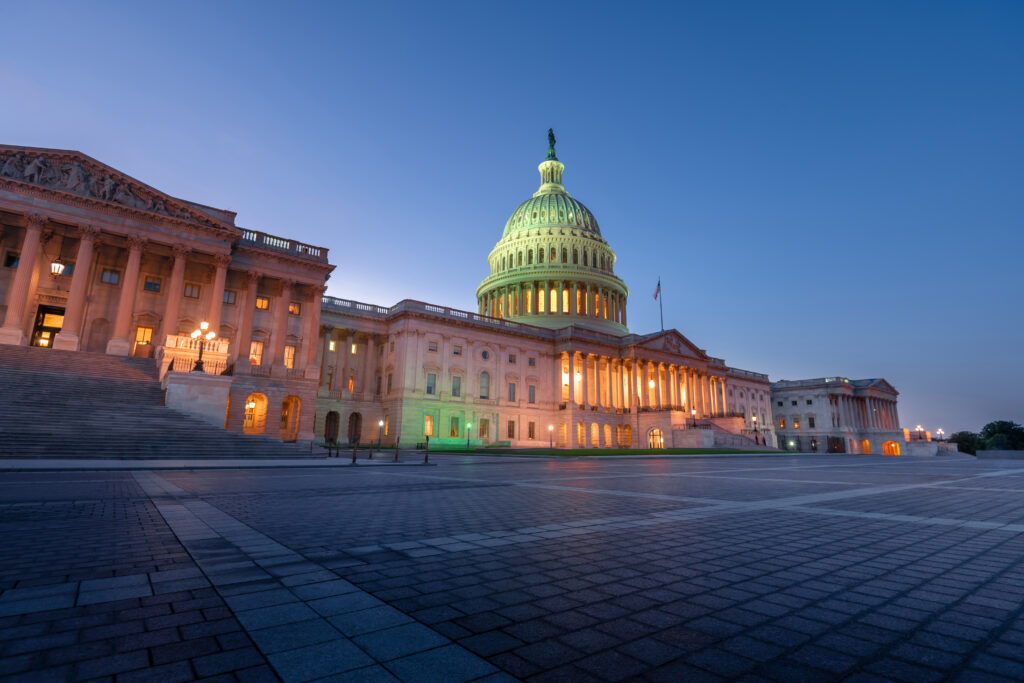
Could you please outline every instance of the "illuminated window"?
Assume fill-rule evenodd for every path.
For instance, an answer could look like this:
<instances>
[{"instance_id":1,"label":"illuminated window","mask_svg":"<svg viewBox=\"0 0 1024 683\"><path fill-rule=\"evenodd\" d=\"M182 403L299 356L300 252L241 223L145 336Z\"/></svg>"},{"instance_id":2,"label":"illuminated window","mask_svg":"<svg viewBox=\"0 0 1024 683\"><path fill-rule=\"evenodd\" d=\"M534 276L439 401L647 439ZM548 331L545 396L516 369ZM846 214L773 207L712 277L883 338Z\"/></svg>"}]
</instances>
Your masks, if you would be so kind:
<instances>
[{"instance_id":1,"label":"illuminated window","mask_svg":"<svg viewBox=\"0 0 1024 683\"><path fill-rule=\"evenodd\" d=\"M234 305L236 301L236 292L232 290L225 290L223 294L222 300L223 304Z\"/></svg>"},{"instance_id":2,"label":"illuminated window","mask_svg":"<svg viewBox=\"0 0 1024 683\"><path fill-rule=\"evenodd\" d=\"M429 373L431 374L427 374L426 383L426 394L431 395L435 393L436 378L436 374Z\"/></svg>"},{"instance_id":3,"label":"illuminated window","mask_svg":"<svg viewBox=\"0 0 1024 683\"><path fill-rule=\"evenodd\" d=\"M263 310L269 310L269 298L257 296L256 299L256 309Z\"/></svg>"},{"instance_id":4,"label":"illuminated window","mask_svg":"<svg viewBox=\"0 0 1024 683\"><path fill-rule=\"evenodd\" d=\"M779 429L785 430L784 429L786 428L786 424L785 419L780 417L778 420L779 424Z\"/></svg>"},{"instance_id":5,"label":"illuminated window","mask_svg":"<svg viewBox=\"0 0 1024 683\"><path fill-rule=\"evenodd\" d=\"M793 419L793 429L799 429L800 427L800 420L799 416L795 416Z\"/></svg>"},{"instance_id":6,"label":"illuminated window","mask_svg":"<svg viewBox=\"0 0 1024 683\"><path fill-rule=\"evenodd\" d=\"M424 418L424 436L433 436L434 432L434 415L425 415Z\"/></svg>"},{"instance_id":7,"label":"illuminated window","mask_svg":"<svg viewBox=\"0 0 1024 683\"><path fill-rule=\"evenodd\" d=\"M154 328L139 326L136 331L135 346L144 345L150 345L152 341L153 329Z\"/></svg>"},{"instance_id":8,"label":"illuminated window","mask_svg":"<svg viewBox=\"0 0 1024 683\"><path fill-rule=\"evenodd\" d=\"M480 419L478 426L478 434L479 438L484 439L489 438L489 419Z\"/></svg>"},{"instance_id":9,"label":"illuminated window","mask_svg":"<svg viewBox=\"0 0 1024 683\"><path fill-rule=\"evenodd\" d=\"M535 403L535 397L536 389L535 385L528 385L528 403L532 404Z\"/></svg>"},{"instance_id":10,"label":"illuminated window","mask_svg":"<svg viewBox=\"0 0 1024 683\"><path fill-rule=\"evenodd\" d=\"M515 439L515 424L514 420L508 420L507 425L507 438L511 439Z\"/></svg>"},{"instance_id":11,"label":"illuminated window","mask_svg":"<svg viewBox=\"0 0 1024 683\"><path fill-rule=\"evenodd\" d=\"M347 385L349 393L354 391L354 376L350 376Z\"/></svg>"},{"instance_id":12,"label":"illuminated window","mask_svg":"<svg viewBox=\"0 0 1024 683\"><path fill-rule=\"evenodd\" d=\"M286 345L284 349L284 364L286 368L293 369L295 357L296 347L292 345Z\"/></svg>"},{"instance_id":13,"label":"illuminated window","mask_svg":"<svg viewBox=\"0 0 1024 683\"><path fill-rule=\"evenodd\" d=\"M200 294L200 286L195 284L186 284L184 288L184 296L188 298L199 298Z\"/></svg>"},{"instance_id":14,"label":"illuminated window","mask_svg":"<svg viewBox=\"0 0 1024 683\"><path fill-rule=\"evenodd\" d=\"M458 356L462 355L462 346L460 345L454 345L453 350L453 354L454 356Z\"/></svg>"},{"instance_id":15,"label":"illuminated window","mask_svg":"<svg viewBox=\"0 0 1024 683\"><path fill-rule=\"evenodd\" d=\"M457 437L460 435L459 431L459 417L453 415L450 419L450 437Z\"/></svg>"},{"instance_id":16,"label":"illuminated window","mask_svg":"<svg viewBox=\"0 0 1024 683\"><path fill-rule=\"evenodd\" d=\"M389 435L389 416L386 415L384 418L384 422L383 433L385 436Z\"/></svg>"},{"instance_id":17,"label":"illuminated window","mask_svg":"<svg viewBox=\"0 0 1024 683\"><path fill-rule=\"evenodd\" d=\"M563 289L563 293L562 312L567 314L569 311L569 301L570 293L568 289Z\"/></svg>"},{"instance_id":18,"label":"illuminated window","mask_svg":"<svg viewBox=\"0 0 1024 683\"><path fill-rule=\"evenodd\" d=\"M528 422L528 439L536 439L536 426L535 422Z\"/></svg>"},{"instance_id":19,"label":"illuminated window","mask_svg":"<svg viewBox=\"0 0 1024 683\"><path fill-rule=\"evenodd\" d=\"M328 349L330 352L334 352L336 348L336 343L333 339L328 342L329 349Z\"/></svg>"},{"instance_id":20,"label":"illuminated window","mask_svg":"<svg viewBox=\"0 0 1024 683\"><path fill-rule=\"evenodd\" d=\"M250 347L250 354L249 358L252 365L256 366L260 366L262 360L264 345L262 341L252 341Z\"/></svg>"},{"instance_id":21,"label":"illuminated window","mask_svg":"<svg viewBox=\"0 0 1024 683\"><path fill-rule=\"evenodd\" d=\"M508 385L508 400L513 403L516 399L516 383L510 382Z\"/></svg>"},{"instance_id":22,"label":"illuminated window","mask_svg":"<svg viewBox=\"0 0 1024 683\"><path fill-rule=\"evenodd\" d=\"M104 269L101 275L101 282L108 284L115 285L119 284L119 271L114 270Z\"/></svg>"},{"instance_id":23,"label":"illuminated window","mask_svg":"<svg viewBox=\"0 0 1024 683\"><path fill-rule=\"evenodd\" d=\"M17 268L20 258L20 252L14 251L7 251L5 255L4 262L4 267L11 268Z\"/></svg>"},{"instance_id":24,"label":"illuminated window","mask_svg":"<svg viewBox=\"0 0 1024 683\"><path fill-rule=\"evenodd\" d=\"M549 309L551 313L556 313L558 309L557 291L554 289L549 290L550 296L550 305Z\"/></svg>"},{"instance_id":25,"label":"illuminated window","mask_svg":"<svg viewBox=\"0 0 1024 683\"><path fill-rule=\"evenodd\" d=\"M451 394L453 397L457 397L461 396L461 377L456 376L452 378L452 389Z\"/></svg>"},{"instance_id":26,"label":"illuminated window","mask_svg":"<svg viewBox=\"0 0 1024 683\"><path fill-rule=\"evenodd\" d=\"M161 288L161 281L160 279L147 276L144 281L144 290L150 292L159 293Z\"/></svg>"},{"instance_id":27,"label":"illuminated window","mask_svg":"<svg viewBox=\"0 0 1024 683\"><path fill-rule=\"evenodd\" d=\"M288 306L288 313L291 315L295 315L297 316L301 314L301 304L297 302L290 302Z\"/></svg>"},{"instance_id":28,"label":"illuminated window","mask_svg":"<svg viewBox=\"0 0 1024 683\"><path fill-rule=\"evenodd\" d=\"M426 349L430 352L436 352L437 350L437 342L430 341L432 342L428 342L428 349Z\"/></svg>"},{"instance_id":29,"label":"illuminated window","mask_svg":"<svg viewBox=\"0 0 1024 683\"><path fill-rule=\"evenodd\" d=\"M480 399L489 399L489 373L483 372L480 376Z\"/></svg>"}]
</instances>

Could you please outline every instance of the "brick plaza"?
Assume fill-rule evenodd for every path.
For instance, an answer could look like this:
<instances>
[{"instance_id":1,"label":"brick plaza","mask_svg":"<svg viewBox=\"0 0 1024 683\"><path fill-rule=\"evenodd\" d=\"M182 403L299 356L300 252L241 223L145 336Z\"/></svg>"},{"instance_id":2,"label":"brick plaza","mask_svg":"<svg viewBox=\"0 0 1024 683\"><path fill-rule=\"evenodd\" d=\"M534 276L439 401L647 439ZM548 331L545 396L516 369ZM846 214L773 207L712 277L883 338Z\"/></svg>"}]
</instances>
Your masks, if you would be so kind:
<instances>
[{"instance_id":1,"label":"brick plaza","mask_svg":"<svg viewBox=\"0 0 1024 683\"><path fill-rule=\"evenodd\" d=\"M432 455L434 466L2 472L0 484L0 679L5 680L411 680L886 680L1021 680L1024 675L1024 463L976 460L966 456L923 459L858 456L645 457L575 459Z\"/></svg>"}]
</instances>

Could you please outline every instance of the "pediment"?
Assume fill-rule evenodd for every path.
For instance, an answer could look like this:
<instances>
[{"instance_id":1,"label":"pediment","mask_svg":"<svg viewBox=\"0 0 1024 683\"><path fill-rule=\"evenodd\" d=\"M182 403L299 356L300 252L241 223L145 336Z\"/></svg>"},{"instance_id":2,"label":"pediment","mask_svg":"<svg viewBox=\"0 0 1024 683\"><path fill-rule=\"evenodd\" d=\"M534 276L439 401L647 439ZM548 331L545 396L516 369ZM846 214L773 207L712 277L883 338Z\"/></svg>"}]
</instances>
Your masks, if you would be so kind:
<instances>
[{"instance_id":1,"label":"pediment","mask_svg":"<svg viewBox=\"0 0 1024 683\"><path fill-rule=\"evenodd\" d=\"M230 230L234 227L228 222L202 211L194 205L163 193L133 178L86 155L76 151L19 147L0 145L0 181L23 183L58 192L68 193L99 202L111 204L168 218L188 221L209 227Z\"/></svg>"},{"instance_id":2,"label":"pediment","mask_svg":"<svg viewBox=\"0 0 1024 683\"><path fill-rule=\"evenodd\" d=\"M708 360L708 355L675 329L671 329L651 336L636 344L640 348L660 351L680 356L703 360Z\"/></svg>"},{"instance_id":3,"label":"pediment","mask_svg":"<svg viewBox=\"0 0 1024 683\"><path fill-rule=\"evenodd\" d=\"M872 388L877 389L895 394L899 393L893 386L884 379L879 378L871 383L869 386Z\"/></svg>"}]
</instances>

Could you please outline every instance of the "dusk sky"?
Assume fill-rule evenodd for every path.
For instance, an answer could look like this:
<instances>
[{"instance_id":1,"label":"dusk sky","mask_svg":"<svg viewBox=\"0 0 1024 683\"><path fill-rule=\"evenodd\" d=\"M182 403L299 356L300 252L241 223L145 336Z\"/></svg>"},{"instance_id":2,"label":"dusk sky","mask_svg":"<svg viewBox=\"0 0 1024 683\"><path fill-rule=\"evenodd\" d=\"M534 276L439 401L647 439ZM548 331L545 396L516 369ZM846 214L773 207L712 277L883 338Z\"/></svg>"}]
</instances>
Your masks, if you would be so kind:
<instances>
[{"instance_id":1,"label":"dusk sky","mask_svg":"<svg viewBox=\"0 0 1024 683\"><path fill-rule=\"evenodd\" d=\"M885 2L467 3L15 3L4 6L0 55L0 143L79 150L169 194L236 211L239 225L330 248L329 295L384 305L408 298L475 311L475 289L488 272L486 259L513 209L537 189L549 126L555 129L566 189L593 211L618 258L615 271L630 286L629 328L639 334L659 330L655 285L661 277L665 322L729 365L768 373L772 380L834 376L887 378L899 391L902 426L976 430L994 418L1024 422L1024 274L1024 2Z\"/></svg>"}]
</instances>

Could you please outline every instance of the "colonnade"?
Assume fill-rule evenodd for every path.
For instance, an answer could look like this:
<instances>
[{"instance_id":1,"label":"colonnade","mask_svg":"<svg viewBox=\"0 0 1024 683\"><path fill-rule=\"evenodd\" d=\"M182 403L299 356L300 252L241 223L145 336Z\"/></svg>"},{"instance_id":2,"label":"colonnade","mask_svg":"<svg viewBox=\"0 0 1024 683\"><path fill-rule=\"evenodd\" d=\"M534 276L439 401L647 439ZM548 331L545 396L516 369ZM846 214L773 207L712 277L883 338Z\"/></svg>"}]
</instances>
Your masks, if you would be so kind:
<instances>
[{"instance_id":1,"label":"colonnade","mask_svg":"<svg viewBox=\"0 0 1024 683\"><path fill-rule=\"evenodd\" d=\"M896 430L900 429L896 400L887 399L868 396L856 396L832 395L833 426L858 430L876 429L883 430Z\"/></svg>"},{"instance_id":2,"label":"colonnade","mask_svg":"<svg viewBox=\"0 0 1024 683\"><path fill-rule=\"evenodd\" d=\"M615 289L585 282L552 280L541 280L498 287L481 297L480 314L500 318L541 314L583 316L603 318L626 326L626 296Z\"/></svg>"},{"instance_id":3,"label":"colonnade","mask_svg":"<svg viewBox=\"0 0 1024 683\"><path fill-rule=\"evenodd\" d=\"M711 374L702 369L643 359L621 359L580 352L563 352L557 380L562 389L561 402L579 406L584 410L593 409L609 412L625 411L684 410L690 415L701 419L728 415L727 383L724 377Z\"/></svg>"},{"instance_id":4,"label":"colonnade","mask_svg":"<svg viewBox=\"0 0 1024 683\"><path fill-rule=\"evenodd\" d=\"M362 394L363 398L370 398L373 393L373 384L377 369L376 365L378 341L382 344L387 342L369 333L360 333L355 329L324 326L320 386L331 392L339 392L337 397L349 397L353 394ZM326 373L328 367L334 367L333 373L328 380ZM360 359L358 352L360 344L364 349L364 357ZM336 342L334 352L330 350L330 341Z\"/></svg>"}]
</instances>

